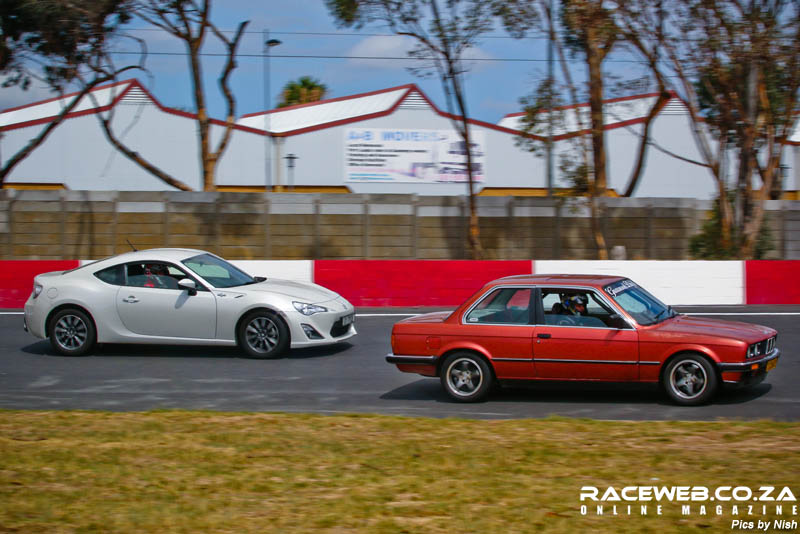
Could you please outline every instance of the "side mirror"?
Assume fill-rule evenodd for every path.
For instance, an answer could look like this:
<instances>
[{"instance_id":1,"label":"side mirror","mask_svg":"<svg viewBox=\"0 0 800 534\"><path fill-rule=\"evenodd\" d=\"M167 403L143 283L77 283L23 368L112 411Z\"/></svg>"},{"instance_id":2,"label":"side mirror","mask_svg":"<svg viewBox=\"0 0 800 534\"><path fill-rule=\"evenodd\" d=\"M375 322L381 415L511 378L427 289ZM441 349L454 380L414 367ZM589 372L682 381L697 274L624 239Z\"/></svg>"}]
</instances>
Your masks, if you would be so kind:
<instances>
[{"instance_id":1,"label":"side mirror","mask_svg":"<svg viewBox=\"0 0 800 534\"><path fill-rule=\"evenodd\" d=\"M182 289L187 290L189 295L193 296L197 294L197 290L196 283L192 280L187 278L183 278L178 283L178 287Z\"/></svg>"},{"instance_id":2,"label":"side mirror","mask_svg":"<svg viewBox=\"0 0 800 534\"><path fill-rule=\"evenodd\" d=\"M616 313L614 313L609 316L609 321L611 324L613 328L620 329L630 329L630 325L625 320L622 316Z\"/></svg>"}]
</instances>

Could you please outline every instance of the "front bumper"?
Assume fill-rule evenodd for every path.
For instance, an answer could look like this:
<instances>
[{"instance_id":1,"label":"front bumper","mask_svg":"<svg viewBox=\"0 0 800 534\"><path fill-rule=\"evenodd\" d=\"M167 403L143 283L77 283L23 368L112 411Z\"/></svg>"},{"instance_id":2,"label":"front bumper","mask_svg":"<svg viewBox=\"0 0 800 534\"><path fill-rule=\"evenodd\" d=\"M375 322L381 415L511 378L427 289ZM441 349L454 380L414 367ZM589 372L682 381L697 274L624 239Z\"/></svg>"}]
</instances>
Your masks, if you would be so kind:
<instances>
[{"instance_id":1,"label":"front bumper","mask_svg":"<svg viewBox=\"0 0 800 534\"><path fill-rule=\"evenodd\" d=\"M307 316L294 310L285 312L291 331L291 348L297 348L324 345L341 342L358 335L355 326L355 308L343 298L335 299L337 303L329 302L320 304L329 308L338 307L341 311L333 311L317 313ZM311 327L314 335L307 334L307 327ZM349 321L346 325L344 321Z\"/></svg>"},{"instance_id":2,"label":"front bumper","mask_svg":"<svg viewBox=\"0 0 800 534\"><path fill-rule=\"evenodd\" d=\"M717 364L722 376L723 382L726 386L735 388L753 386L762 382L766 378L768 371L768 365L773 369L780 356L780 350L776 348L769 354L763 357L749 361L732 363L722 363ZM775 362L771 366L770 362Z\"/></svg>"},{"instance_id":3,"label":"front bumper","mask_svg":"<svg viewBox=\"0 0 800 534\"><path fill-rule=\"evenodd\" d=\"M741 372L748 371L753 371L766 368L768 362L778 359L781 353L779 349L775 348L771 353L761 358L755 359L749 361L732 363L721 363L717 364L720 371L724 372L733 371L737 371Z\"/></svg>"}]
</instances>

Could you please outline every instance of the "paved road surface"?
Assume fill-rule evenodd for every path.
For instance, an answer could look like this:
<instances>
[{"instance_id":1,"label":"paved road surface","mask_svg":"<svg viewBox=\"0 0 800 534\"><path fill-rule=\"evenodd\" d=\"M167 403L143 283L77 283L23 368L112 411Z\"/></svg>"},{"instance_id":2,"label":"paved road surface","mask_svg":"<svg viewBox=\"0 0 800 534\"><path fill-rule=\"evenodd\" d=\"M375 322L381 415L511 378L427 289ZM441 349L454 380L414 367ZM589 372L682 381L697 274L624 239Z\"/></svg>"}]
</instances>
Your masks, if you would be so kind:
<instances>
[{"instance_id":1,"label":"paved road surface","mask_svg":"<svg viewBox=\"0 0 800 534\"><path fill-rule=\"evenodd\" d=\"M21 330L22 315L0 312L0 409L82 409L124 411L170 408L234 411L270 411L332 413L349 412L441 417L492 418L536 418L550 415L627 420L711 420L722 418L800 420L800 361L797 348L800 344L800 307L718 307L714 308L684 308L680 311L701 314L732 314L720 318L758 323L779 329L778 344L783 353L779 365L760 386L747 390L723 392L712 405L693 408L674 407L654 387L637 385L567 384L537 384L529 388L497 390L485 403L466 405L449 401L441 390L438 380L402 373L383 361L389 347L390 326L401 317L380 315L397 310L360 310L357 325L360 334L352 342L321 349L295 351L283 359L261 361L242 358L236 348L104 345L86 357L71 358L54 355L47 341L38 340Z\"/></svg>"}]
</instances>

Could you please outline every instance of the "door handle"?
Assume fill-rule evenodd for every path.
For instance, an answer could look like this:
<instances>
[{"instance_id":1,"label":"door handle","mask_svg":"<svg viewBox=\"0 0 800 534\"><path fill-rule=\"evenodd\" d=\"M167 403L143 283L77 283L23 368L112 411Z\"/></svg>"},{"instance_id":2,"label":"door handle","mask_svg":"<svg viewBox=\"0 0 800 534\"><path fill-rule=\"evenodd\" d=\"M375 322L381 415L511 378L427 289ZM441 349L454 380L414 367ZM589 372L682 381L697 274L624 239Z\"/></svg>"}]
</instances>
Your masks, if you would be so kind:
<instances>
[{"instance_id":1,"label":"door handle","mask_svg":"<svg viewBox=\"0 0 800 534\"><path fill-rule=\"evenodd\" d=\"M127 298L122 299L123 302L130 303L136 303L140 301L133 296L130 296Z\"/></svg>"},{"instance_id":2,"label":"door handle","mask_svg":"<svg viewBox=\"0 0 800 534\"><path fill-rule=\"evenodd\" d=\"M538 332L537 337L543 339L547 339L551 338L551 334L549 333L539 333Z\"/></svg>"}]
</instances>

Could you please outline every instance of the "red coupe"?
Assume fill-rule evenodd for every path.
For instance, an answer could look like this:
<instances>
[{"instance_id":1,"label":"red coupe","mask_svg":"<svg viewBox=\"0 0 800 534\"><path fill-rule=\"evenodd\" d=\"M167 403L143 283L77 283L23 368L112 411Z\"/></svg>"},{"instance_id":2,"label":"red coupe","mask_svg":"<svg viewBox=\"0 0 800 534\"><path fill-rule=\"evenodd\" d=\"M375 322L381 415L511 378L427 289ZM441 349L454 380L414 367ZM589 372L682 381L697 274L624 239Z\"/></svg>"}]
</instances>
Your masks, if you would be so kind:
<instances>
[{"instance_id":1,"label":"red coupe","mask_svg":"<svg viewBox=\"0 0 800 534\"><path fill-rule=\"evenodd\" d=\"M506 277L490 282L453 312L430 313L406 319L394 325L391 338L392 352L385 358L401 371L439 377L446 392L455 400L469 402L484 399L494 383L512 380L577 380L660 383L673 402L684 405L696 405L709 401L721 384L750 385L761 382L777 364L780 353L776 346L777 331L753 324L685 316L678 313L629 279L616 276L578 275L525 275Z\"/></svg>"}]
</instances>

